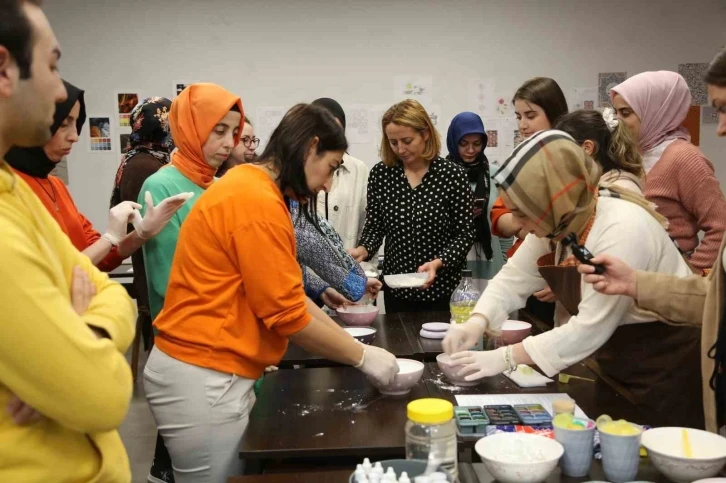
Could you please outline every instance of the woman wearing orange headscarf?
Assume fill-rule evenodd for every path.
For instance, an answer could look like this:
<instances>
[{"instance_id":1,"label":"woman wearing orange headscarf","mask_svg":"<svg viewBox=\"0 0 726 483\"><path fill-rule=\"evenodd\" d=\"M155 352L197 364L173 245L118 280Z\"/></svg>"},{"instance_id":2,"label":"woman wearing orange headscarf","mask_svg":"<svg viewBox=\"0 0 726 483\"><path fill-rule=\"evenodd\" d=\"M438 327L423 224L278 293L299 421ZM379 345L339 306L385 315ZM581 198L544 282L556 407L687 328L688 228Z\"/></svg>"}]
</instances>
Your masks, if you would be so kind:
<instances>
[{"instance_id":1,"label":"woman wearing orange headscarf","mask_svg":"<svg viewBox=\"0 0 726 483\"><path fill-rule=\"evenodd\" d=\"M243 123L243 107L240 99L220 86L212 84L194 84L185 89L172 104L169 117L170 126L177 148L172 155L171 164L160 169L145 181L139 195L139 204L146 205L147 197L157 201L174 194L189 192L195 195L178 211L158 236L144 245L144 258L148 285L149 307L152 320L156 318L163 306L180 229L189 212L200 196L213 182L217 169L227 158L238 142ZM167 482L171 471L171 462L162 438L158 436L153 464L148 477Z\"/></svg>"},{"instance_id":2,"label":"woman wearing orange headscarf","mask_svg":"<svg viewBox=\"0 0 726 483\"><path fill-rule=\"evenodd\" d=\"M241 99L220 86L212 84L193 84L184 90L173 103L169 117L172 134L177 150L173 152L171 164L161 169L146 180L140 192L139 203L145 206L148 196L157 201L177 193L192 192L195 196L180 209L161 233L143 247L148 281L150 310L154 320L163 307L169 275L179 233L182 223L199 197L213 182L217 169L228 157L238 142L243 123L243 109Z\"/></svg>"}]
</instances>

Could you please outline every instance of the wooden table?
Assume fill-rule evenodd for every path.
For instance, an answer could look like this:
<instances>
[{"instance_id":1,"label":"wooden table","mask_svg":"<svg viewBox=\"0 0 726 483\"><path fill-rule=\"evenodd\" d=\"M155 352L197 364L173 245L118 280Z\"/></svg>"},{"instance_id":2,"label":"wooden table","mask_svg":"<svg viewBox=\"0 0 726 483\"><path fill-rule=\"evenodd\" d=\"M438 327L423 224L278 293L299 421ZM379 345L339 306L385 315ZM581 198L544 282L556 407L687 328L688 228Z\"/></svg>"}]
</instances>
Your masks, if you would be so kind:
<instances>
[{"instance_id":1,"label":"wooden table","mask_svg":"<svg viewBox=\"0 0 726 483\"><path fill-rule=\"evenodd\" d=\"M346 483L353 469L346 470L267 474L254 476L240 476L229 478L227 483ZM495 479L487 470L483 463L459 463L459 475L460 483L496 483ZM594 461L589 476L582 478L575 478L562 475L558 467L545 482L550 483L580 483L595 480L606 481L600 461ZM656 470L647 459L642 459L639 472L635 479L657 483L665 483L669 481Z\"/></svg>"},{"instance_id":2,"label":"wooden table","mask_svg":"<svg viewBox=\"0 0 726 483\"><path fill-rule=\"evenodd\" d=\"M383 459L405 457L405 440L404 427L407 420L406 407L411 400L430 397L425 382L426 374L407 396L382 396L360 371L349 367L279 370L266 376L259 396L250 417L250 422L241 442L240 457L247 460L247 473L258 472L262 469L253 462L265 463L271 460L329 458L352 457L352 462L365 457Z\"/></svg>"},{"instance_id":3,"label":"wooden table","mask_svg":"<svg viewBox=\"0 0 726 483\"><path fill-rule=\"evenodd\" d=\"M383 348L400 358L416 358L418 344L412 342L407 331L396 313L391 315L378 315L371 326L377 330L376 338L372 345ZM311 353L290 342L287 352L278 366L282 368L297 365L304 365L308 367L332 367L340 365ZM345 326L337 316L332 319L342 326Z\"/></svg>"},{"instance_id":4,"label":"wooden table","mask_svg":"<svg viewBox=\"0 0 726 483\"><path fill-rule=\"evenodd\" d=\"M554 383L542 388L521 388L503 375L485 379L477 386L466 388L453 387L445 378L435 362L428 362L422 380L409 395L401 397L381 396L359 370L348 367L309 368L296 370L283 370L266 376L257 402L250 416L250 422L241 444L240 457L247 460L246 474L260 473L274 461L276 468L307 466L312 469L328 466L353 467L365 457L380 459L405 457L405 440L406 406L409 401L427 397L443 398L456 404L456 394L493 394L568 393L589 416L595 418L604 413L648 425L648 419L630 402L605 383L582 362L568 368L567 373L596 380L591 382L572 379L569 384ZM433 360L441 351L441 343L420 338L417 331L424 322L444 321L445 313L381 315L374 325L380 328L378 344L390 344L387 348L400 356L409 344L418 360ZM460 462L473 461L472 442L462 440ZM286 354L286 363L308 363L306 354Z\"/></svg>"}]
</instances>

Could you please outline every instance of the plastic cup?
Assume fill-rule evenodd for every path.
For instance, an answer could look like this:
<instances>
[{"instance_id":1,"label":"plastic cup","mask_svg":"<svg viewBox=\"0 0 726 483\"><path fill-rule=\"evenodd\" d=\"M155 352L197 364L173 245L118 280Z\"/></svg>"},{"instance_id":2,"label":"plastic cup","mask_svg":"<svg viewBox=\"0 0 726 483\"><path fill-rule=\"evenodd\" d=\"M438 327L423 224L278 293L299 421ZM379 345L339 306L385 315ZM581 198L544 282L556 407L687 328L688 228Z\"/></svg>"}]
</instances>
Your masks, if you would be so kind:
<instances>
[{"instance_id":1,"label":"plastic cup","mask_svg":"<svg viewBox=\"0 0 726 483\"><path fill-rule=\"evenodd\" d=\"M583 477L589 474L593 458L593 452L595 425L586 420L584 426L577 429L571 429L554 424L555 440L559 442L564 448L564 453L559 463L563 473L568 476L573 477Z\"/></svg>"},{"instance_id":2,"label":"plastic cup","mask_svg":"<svg viewBox=\"0 0 726 483\"><path fill-rule=\"evenodd\" d=\"M638 472L640 460L640 442L643 429L631 423L608 423L609 429L626 429L635 434L619 434L603 430L604 425L599 425L600 440L604 473L609 481L616 483L624 483L634 480Z\"/></svg>"}]
</instances>

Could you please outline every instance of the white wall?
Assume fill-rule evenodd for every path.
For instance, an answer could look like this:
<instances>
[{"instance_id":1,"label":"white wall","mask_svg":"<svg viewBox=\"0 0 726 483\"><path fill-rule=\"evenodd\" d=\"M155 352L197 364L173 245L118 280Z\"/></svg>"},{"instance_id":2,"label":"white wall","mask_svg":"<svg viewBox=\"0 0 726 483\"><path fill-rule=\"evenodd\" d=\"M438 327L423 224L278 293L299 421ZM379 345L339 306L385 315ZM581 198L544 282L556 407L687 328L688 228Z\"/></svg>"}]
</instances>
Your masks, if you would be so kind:
<instances>
[{"instance_id":1,"label":"white wall","mask_svg":"<svg viewBox=\"0 0 726 483\"><path fill-rule=\"evenodd\" d=\"M139 0L82 2L78 0L46 1L46 11L63 48L62 73L69 81L85 89L89 112L113 114L114 92L139 90L146 94L172 97L172 81L214 81L241 95L246 110L253 118L259 106L285 106L327 95L344 104L393 104L393 76L401 74L429 74L434 76L434 102L441 105L444 119L440 129L445 134L450 118L460 111L473 109L467 93L468 78L494 77L498 92L509 98L523 81L534 76L555 77L569 97L575 87L597 87L598 71L627 71L629 75L646 70L675 69L680 62L707 62L724 43L726 4L723 0L452 0ZM101 229L105 228L112 182L120 154L90 154L85 136L69 158L70 189L79 208ZM716 140L713 125L702 127L701 147L716 165L719 178L726 187L725 142ZM351 153L372 165L377 161L376 143L352 146Z\"/></svg>"}]
</instances>

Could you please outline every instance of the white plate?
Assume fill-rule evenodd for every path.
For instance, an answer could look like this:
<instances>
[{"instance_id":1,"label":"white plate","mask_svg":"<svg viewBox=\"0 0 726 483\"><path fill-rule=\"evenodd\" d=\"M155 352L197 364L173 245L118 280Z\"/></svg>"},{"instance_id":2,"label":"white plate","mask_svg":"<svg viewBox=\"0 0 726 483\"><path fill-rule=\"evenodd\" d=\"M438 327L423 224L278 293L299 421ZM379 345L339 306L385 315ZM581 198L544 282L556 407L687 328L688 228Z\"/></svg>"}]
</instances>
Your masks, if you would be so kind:
<instances>
[{"instance_id":1,"label":"white plate","mask_svg":"<svg viewBox=\"0 0 726 483\"><path fill-rule=\"evenodd\" d=\"M424 338L433 339L444 339L446 335L446 332L434 332L428 331L422 328L419 334L419 335Z\"/></svg>"},{"instance_id":2,"label":"white plate","mask_svg":"<svg viewBox=\"0 0 726 483\"><path fill-rule=\"evenodd\" d=\"M426 282L429 276L429 273L411 273L407 274L385 275L385 283L391 288L397 289L400 288L417 288L423 286Z\"/></svg>"},{"instance_id":3,"label":"white plate","mask_svg":"<svg viewBox=\"0 0 726 483\"><path fill-rule=\"evenodd\" d=\"M422 329L429 332L444 332L448 331L451 325L450 323L436 322L426 323L422 324Z\"/></svg>"}]
</instances>

